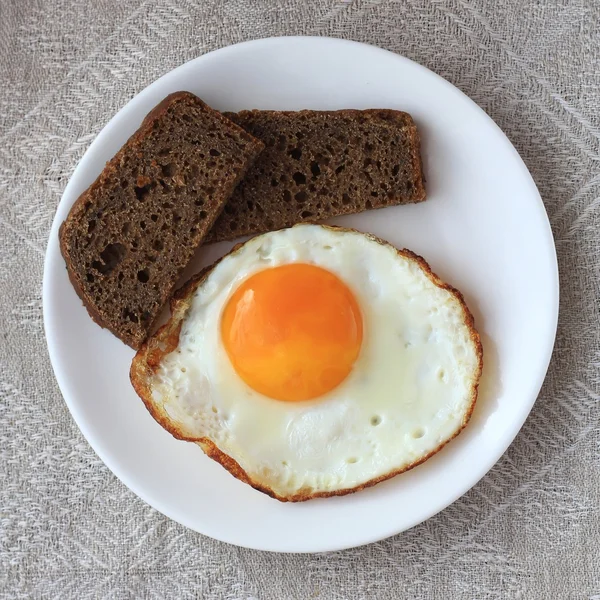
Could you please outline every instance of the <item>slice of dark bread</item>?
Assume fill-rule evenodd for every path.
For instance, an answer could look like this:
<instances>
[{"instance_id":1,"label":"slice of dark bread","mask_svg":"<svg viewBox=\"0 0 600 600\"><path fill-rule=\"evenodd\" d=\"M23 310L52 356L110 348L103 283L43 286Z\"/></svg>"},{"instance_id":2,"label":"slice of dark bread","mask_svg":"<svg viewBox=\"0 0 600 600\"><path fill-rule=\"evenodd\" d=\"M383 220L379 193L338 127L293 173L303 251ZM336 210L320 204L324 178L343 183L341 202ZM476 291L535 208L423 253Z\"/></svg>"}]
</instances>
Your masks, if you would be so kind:
<instances>
[{"instance_id":1,"label":"slice of dark bread","mask_svg":"<svg viewBox=\"0 0 600 600\"><path fill-rule=\"evenodd\" d=\"M128 345L138 348L150 332L183 270L215 221L238 183L263 148L263 144L191 93L178 92L169 96L149 113L138 130L109 162L94 183L78 198L60 229L60 248L65 259L70 280L94 321L107 328Z\"/></svg>"},{"instance_id":2,"label":"slice of dark bread","mask_svg":"<svg viewBox=\"0 0 600 600\"><path fill-rule=\"evenodd\" d=\"M421 163L419 135L415 124L409 114L394 109L282 112L276 111L245 111L225 114L267 146L236 190L205 241L214 242L286 227L305 221L316 221L340 215L360 212L368 209L423 201L426 197Z\"/></svg>"}]
</instances>

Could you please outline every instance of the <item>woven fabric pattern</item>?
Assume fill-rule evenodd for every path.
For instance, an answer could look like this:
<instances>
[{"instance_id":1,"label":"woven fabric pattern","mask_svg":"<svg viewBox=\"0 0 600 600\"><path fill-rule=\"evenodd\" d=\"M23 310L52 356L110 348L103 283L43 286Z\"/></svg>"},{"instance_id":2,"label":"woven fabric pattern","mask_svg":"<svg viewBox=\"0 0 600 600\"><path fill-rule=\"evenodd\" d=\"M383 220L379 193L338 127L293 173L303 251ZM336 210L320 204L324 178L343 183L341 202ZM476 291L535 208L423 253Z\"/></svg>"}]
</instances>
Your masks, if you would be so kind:
<instances>
[{"instance_id":1,"label":"woven fabric pattern","mask_svg":"<svg viewBox=\"0 0 600 600\"><path fill-rule=\"evenodd\" d=\"M0 9L0 598L98 598L353 599L600 599L600 4L595 0L397 0L1 0ZM518 149L542 193L556 240L561 276L561 309L557 343L549 373L531 416L507 453L476 487L439 515L403 534L366 547L324 555L279 555L235 548L191 532L162 516L129 492L96 457L71 418L54 379L43 335L41 287L44 252L53 215L70 175L99 130L129 99L165 72L196 56L231 43L270 36L296 34L337 36L370 43L404 55L439 73L476 101L498 123Z\"/></svg>"}]
</instances>

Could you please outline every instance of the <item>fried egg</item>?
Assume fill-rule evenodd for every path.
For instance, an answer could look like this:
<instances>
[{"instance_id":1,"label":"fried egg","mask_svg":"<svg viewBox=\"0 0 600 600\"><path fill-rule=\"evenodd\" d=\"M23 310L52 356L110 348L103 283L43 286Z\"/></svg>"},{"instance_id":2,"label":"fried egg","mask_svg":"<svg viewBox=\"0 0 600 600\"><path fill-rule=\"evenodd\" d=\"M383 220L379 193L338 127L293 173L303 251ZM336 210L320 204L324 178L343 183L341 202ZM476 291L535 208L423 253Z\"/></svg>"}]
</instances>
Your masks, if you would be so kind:
<instances>
[{"instance_id":1,"label":"fried egg","mask_svg":"<svg viewBox=\"0 0 600 600\"><path fill-rule=\"evenodd\" d=\"M358 231L305 224L258 236L241 245L184 288L173 305L171 321L143 346L134 360L130 374L134 387L158 422L178 438L196 442L239 479L280 500L297 501L352 492L381 481L423 462L462 430L473 411L482 364L482 349L472 319L460 293L436 278L422 258Z\"/></svg>"}]
</instances>

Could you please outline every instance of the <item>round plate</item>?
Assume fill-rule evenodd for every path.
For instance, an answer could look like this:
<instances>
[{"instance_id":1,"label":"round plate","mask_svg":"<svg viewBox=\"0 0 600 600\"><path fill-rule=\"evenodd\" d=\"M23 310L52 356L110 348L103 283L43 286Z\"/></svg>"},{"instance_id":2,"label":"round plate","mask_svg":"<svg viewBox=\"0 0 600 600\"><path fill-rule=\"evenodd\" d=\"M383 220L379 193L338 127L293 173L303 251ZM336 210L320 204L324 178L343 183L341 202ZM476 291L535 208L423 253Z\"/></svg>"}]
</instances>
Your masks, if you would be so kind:
<instances>
[{"instance_id":1,"label":"round plate","mask_svg":"<svg viewBox=\"0 0 600 600\"><path fill-rule=\"evenodd\" d=\"M92 144L68 183L54 221L46 255L43 296L45 328L51 360L66 403L85 437L106 465L138 496L169 517L201 533L237 545L266 550L300 552L336 550L376 541L411 527L437 513L467 491L496 463L522 426L538 394L548 366L556 330L558 307L558 276L554 243L545 210L532 178L512 145L489 117L468 98L439 76L407 59L374 47L333 38L287 38L264 39L228 47L197 58L165 75L129 102L107 125ZM393 479L356 494L295 504L278 502L236 480L195 445L175 440L152 419L130 385L128 374L134 352L91 321L70 284L58 246L58 229L76 198L88 186L152 108L169 93L179 90L191 90L216 109L234 111L253 108L294 110L298 109L391 108L411 112L421 132L428 197L425 203L376 210L332 221L367 231L424 256L438 275L462 291L475 317L484 345L484 371L476 410L466 430L428 462ZM189 274L226 252L232 244L223 243L201 249Z\"/></svg>"}]
</instances>

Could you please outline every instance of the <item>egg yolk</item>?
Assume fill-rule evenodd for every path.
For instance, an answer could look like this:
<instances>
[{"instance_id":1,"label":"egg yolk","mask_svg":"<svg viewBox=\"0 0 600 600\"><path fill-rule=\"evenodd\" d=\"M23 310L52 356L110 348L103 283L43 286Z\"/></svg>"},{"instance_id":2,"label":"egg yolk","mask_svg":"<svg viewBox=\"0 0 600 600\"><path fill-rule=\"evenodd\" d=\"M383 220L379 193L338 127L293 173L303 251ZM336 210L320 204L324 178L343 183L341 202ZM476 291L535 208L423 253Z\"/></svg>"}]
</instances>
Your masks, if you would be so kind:
<instances>
[{"instance_id":1,"label":"egg yolk","mask_svg":"<svg viewBox=\"0 0 600 600\"><path fill-rule=\"evenodd\" d=\"M266 396L283 401L301 401L318 397L334 389L348 376L360 351L363 334L361 311L352 291L336 276L323 268L308 264L289 264L263 270L251 276L237 288L227 303L221 320L221 334L225 349L236 372L252 389Z\"/></svg>"}]
</instances>

